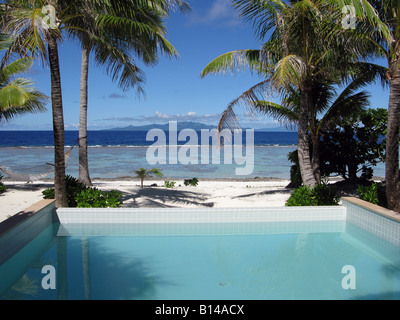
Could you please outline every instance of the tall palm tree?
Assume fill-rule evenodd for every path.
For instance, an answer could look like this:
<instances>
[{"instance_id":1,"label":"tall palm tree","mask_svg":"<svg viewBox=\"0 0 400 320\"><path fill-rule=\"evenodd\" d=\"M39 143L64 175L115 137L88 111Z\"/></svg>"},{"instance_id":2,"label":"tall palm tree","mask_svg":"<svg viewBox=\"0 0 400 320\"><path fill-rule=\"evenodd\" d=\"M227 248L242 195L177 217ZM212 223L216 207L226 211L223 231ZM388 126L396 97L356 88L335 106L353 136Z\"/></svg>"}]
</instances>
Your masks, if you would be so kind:
<instances>
[{"instance_id":1,"label":"tall palm tree","mask_svg":"<svg viewBox=\"0 0 400 320\"><path fill-rule=\"evenodd\" d=\"M3 32L12 35L15 40L9 51L16 51L25 56L30 53L34 56L40 56L44 62L49 64L51 79L51 95L54 139L55 171L54 183L55 189L56 207L68 207L68 202L67 197L65 175L64 138L64 129L63 106L58 44L63 38L62 30L72 26L68 23L71 18L71 13L77 12L74 9L78 1L55 0L53 1L29 0L7 0L2 7L2 20L1 27Z\"/></svg>"},{"instance_id":2,"label":"tall palm tree","mask_svg":"<svg viewBox=\"0 0 400 320\"><path fill-rule=\"evenodd\" d=\"M30 53L41 56L42 60L49 63L51 78L51 91L55 153L55 183L56 207L64 207L68 206L66 191L65 174L64 143L64 126L62 96L58 44L65 35L64 30L74 30L74 37L78 32L87 33L86 29L82 28L85 24L85 14L82 10L82 1L74 0L55 0L51 1L37 0L9 0L1 6L2 14L2 31L11 34L16 40L12 50L17 51L24 55ZM123 8L125 1L115 0L111 2L115 7ZM103 1L92 0L84 3L91 6L102 5ZM120 32L121 36L116 38L123 48L126 39L124 34ZM119 67L115 68L122 73L122 80L126 79L126 69ZM141 4L155 3L155 0L148 1L136 0ZM181 0L175 0L178 5L183 4ZM126 50L132 49L130 46L125 46ZM116 34L117 26L113 26ZM116 66L112 62L111 69ZM123 58L128 59L128 55Z\"/></svg>"},{"instance_id":3,"label":"tall palm tree","mask_svg":"<svg viewBox=\"0 0 400 320\"><path fill-rule=\"evenodd\" d=\"M400 52L400 0L330 0L329 2L336 5L339 11L345 5L349 5L353 6L356 17L358 18L355 30L345 30L352 35L355 43L361 39L363 40L368 39L377 50L379 56L385 57L389 66L388 77L390 84L390 92L388 112L389 116L386 140L386 195L389 208L400 213L400 203L398 200L400 196L399 140L400 124L400 66L399 62Z\"/></svg>"},{"instance_id":4,"label":"tall palm tree","mask_svg":"<svg viewBox=\"0 0 400 320\"><path fill-rule=\"evenodd\" d=\"M110 3L106 1L100 1L95 5L89 5L82 1L81 13L84 12L85 19L83 27L87 32L74 33L81 39L82 47L81 92L79 138L79 180L87 185L91 185L88 161L87 128L88 100L88 80L90 55L93 51L95 60L100 65L106 65L108 74L115 80L119 79L119 86L125 91L132 87L137 87L139 93L143 93L142 84L144 80L144 73L139 69L131 55L133 53L147 65L158 63L158 52L171 56L178 56L177 50L165 39L166 31L163 18L167 17L170 10L176 7L183 11L189 10L189 6L185 2L178 0L154 0L145 2L134 0Z\"/></svg>"},{"instance_id":5,"label":"tall palm tree","mask_svg":"<svg viewBox=\"0 0 400 320\"><path fill-rule=\"evenodd\" d=\"M33 81L29 79L21 77L19 77L31 68L33 62L31 58L26 57L15 60L3 66L0 71L0 123L7 122L17 116L27 113L46 112L45 104L47 103L48 97L39 91L35 89ZM12 43L11 39L1 38L0 41L0 50L8 50Z\"/></svg>"},{"instance_id":6,"label":"tall palm tree","mask_svg":"<svg viewBox=\"0 0 400 320\"><path fill-rule=\"evenodd\" d=\"M338 12L332 10L330 4L323 1L314 0L310 1L303 0L291 1L269 0L233 0L235 6L245 20L252 22L257 36L262 42L268 36L268 40L262 46L260 50L241 50L228 53L219 57L206 66L201 75L204 77L210 73L233 72L246 68L253 70L263 76L265 80L245 92L231 103L223 114L220 122L219 127L237 125L233 110L237 105L244 104L250 111L257 102L275 94L279 94L287 97L293 90L298 92L298 151L300 168L304 184L310 186L317 184L318 176L314 171L312 161L308 136L309 130L310 115L314 109L313 98L314 93L326 79L333 75L337 85L354 76L351 71L350 62L362 57L362 51L358 51L341 37L332 37L331 28L336 25L339 18Z\"/></svg>"}]
</instances>

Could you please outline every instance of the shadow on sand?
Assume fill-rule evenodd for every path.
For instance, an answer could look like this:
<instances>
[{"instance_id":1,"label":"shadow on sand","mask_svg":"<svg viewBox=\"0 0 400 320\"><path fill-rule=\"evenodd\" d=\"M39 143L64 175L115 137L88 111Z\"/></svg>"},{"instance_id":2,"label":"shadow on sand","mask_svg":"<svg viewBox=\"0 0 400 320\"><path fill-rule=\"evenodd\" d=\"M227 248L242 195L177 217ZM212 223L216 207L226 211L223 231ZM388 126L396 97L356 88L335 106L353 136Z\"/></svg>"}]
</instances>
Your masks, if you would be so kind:
<instances>
[{"instance_id":1,"label":"shadow on sand","mask_svg":"<svg viewBox=\"0 0 400 320\"><path fill-rule=\"evenodd\" d=\"M207 194L196 192L185 191L173 189L146 187L138 190L132 190L132 192L123 192L123 197L124 207L150 207L167 208L176 207L167 203L172 203L177 205L175 206L190 205L204 207L214 207L214 202L207 202L208 198Z\"/></svg>"}]
</instances>

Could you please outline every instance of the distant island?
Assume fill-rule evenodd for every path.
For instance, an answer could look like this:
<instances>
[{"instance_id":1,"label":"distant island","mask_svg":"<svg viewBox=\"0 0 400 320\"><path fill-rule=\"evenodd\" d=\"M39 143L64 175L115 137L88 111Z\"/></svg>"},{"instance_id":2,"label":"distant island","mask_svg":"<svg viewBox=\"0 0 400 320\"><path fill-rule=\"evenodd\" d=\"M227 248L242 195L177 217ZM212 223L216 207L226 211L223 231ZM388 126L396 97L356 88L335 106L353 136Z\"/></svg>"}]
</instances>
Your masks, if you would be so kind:
<instances>
[{"instance_id":1,"label":"distant island","mask_svg":"<svg viewBox=\"0 0 400 320\"><path fill-rule=\"evenodd\" d=\"M104 130L107 131L148 131L154 129L160 129L164 131L169 131L169 123L165 123L167 124L152 124L139 126L135 126L131 125L127 127L115 128ZM178 122L178 131L180 131L184 129L192 129L196 131L200 131L203 129L207 129L209 130L216 129L217 125L213 126L195 122Z\"/></svg>"},{"instance_id":2,"label":"distant island","mask_svg":"<svg viewBox=\"0 0 400 320\"><path fill-rule=\"evenodd\" d=\"M169 131L169 123L164 124L152 124L139 126L135 126L131 125L126 127L115 128L104 130L103 131L148 131L154 129L160 129L164 131ZM203 123L193 122L178 122L178 131L185 129L191 129L196 131L200 131L203 129L211 130L217 128L217 125L208 125ZM269 128L255 129L255 131L260 132L292 132L283 127L275 127L273 128ZM242 128L244 130L251 128Z\"/></svg>"}]
</instances>

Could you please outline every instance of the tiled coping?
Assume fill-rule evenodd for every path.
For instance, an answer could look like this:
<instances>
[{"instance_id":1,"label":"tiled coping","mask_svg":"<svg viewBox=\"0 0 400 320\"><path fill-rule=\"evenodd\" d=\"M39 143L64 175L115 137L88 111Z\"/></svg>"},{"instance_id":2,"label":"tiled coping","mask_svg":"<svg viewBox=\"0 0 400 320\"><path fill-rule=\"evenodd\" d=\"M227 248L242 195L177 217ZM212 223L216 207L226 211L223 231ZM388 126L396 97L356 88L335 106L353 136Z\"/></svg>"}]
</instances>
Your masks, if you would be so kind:
<instances>
[{"instance_id":1,"label":"tiled coping","mask_svg":"<svg viewBox=\"0 0 400 320\"><path fill-rule=\"evenodd\" d=\"M41 213L41 216L44 212L49 213L54 212L55 208L55 200L41 200L30 207L1 222L0 225L0 237L14 229L21 226L24 221L28 221L28 219L32 218L36 216L36 219L29 220L30 224L31 223L38 219L37 214Z\"/></svg>"},{"instance_id":2,"label":"tiled coping","mask_svg":"<svg viewBox=\"0 0 400 320\"><path fill-rule=\"evenodd\" d=\"M63 208L57 210L57 215L61 224L122 224L126 223L130 224L189 223L238 223L243 222L247 223L258 222L306 221L346 220L346 208L341 206L333 207L304 207L260 208L185 208L161 208L163 209L137 208L105 209L79 209Z\"/></svg>"},{"instance_id":3,"label":"tiled coping","mask_svg":"<svg viewBox=\"0 0 400 320\"><path fill-rule=\"evenodd\" d=\"M390 210L371 203L367 202L357 198L351 197L344 197L343 196L342 201L345 206L347 203L356 205L369 211L394 221L400 222L400 213Z\"/></svg>"}]
</instances>

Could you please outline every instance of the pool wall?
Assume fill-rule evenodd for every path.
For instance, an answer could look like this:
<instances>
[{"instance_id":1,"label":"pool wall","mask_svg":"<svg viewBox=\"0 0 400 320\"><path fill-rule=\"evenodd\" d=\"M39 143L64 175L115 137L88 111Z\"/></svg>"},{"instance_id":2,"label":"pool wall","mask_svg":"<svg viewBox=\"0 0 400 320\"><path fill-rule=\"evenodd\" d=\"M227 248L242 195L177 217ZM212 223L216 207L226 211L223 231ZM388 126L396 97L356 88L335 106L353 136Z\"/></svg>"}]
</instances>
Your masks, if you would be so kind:
<instances>
[{"instance_id":1,"label":"pool wall","mask_svg":"<svg viewBox=\"0 0 400 320\"><path fill-rule=\"evenodd\" d=\"M340 206L330 207L306 207L258 208L203 208L199 209L195 208L164 208L160 209L156 208L133 208L111 209L79 209L63 208L57 210L57 215L61 224L94 224L98 223L105 224L118 224L129 223L133 224L170 223L214 223L267 222L298 221L320 221L333 220L340 221L346 219L346 208Z\"/></svg>"},{"instance_id":2,"label":"pool wall","mask_svg":"<svg viewBox=\"0 0 400 320\"><path fill-rule=\"evenodd\" d=\"M77 232L76 226L94 224L119 228L124 225L137 225L136 230L143 229L143 234L147 232L145 226L182 224L239 223L261 223L270 222L273 227L272 231L293 232L315 232L319 230L323 232L344 232L349 222L400 247L400 214L355 198L342 198L342 206L317 207L250 208L139 208L95 209L61 208L56 210L54 201L48 200L43 200L0 224L0 265L27 244L38 234L55 221L61 224L58 235L69 235L71 230ZM308 230L291 228L290 222L309 222L314 221L312 229ZM288 222L282 230L273 229L278 224L282 222ZM331 229L326 227L325 221L336 221ZM170 228L172 234L176 229ZM96 232L102 231L99 227Z\"/></svg>"},{"instance_id":3,"label":"pool wall","mask_svg":"<svg viewBox=\"0 0 400 320\"><path fill-rule=\"evenodd\" d=\"M370 203L356 198L350 198L342 198L343 205L346 209L346 220L351 223L356 225L365 230L380 237L381 238L398 246L400 246L400 214L398 213Z\"/></svg>"},{"instance_id":4,"label":"pool wall","mask_svg":"<svg viewBox=\"0 0 400 320\"><path fill-rule=\"evenodd\" d=\"M20 212L8 219L0 223L0 265L6 261L31 241L46 228L52 224L54 220L55 204L55 200L42 200L32 206Z\"/></svg>"}]
</instances>

